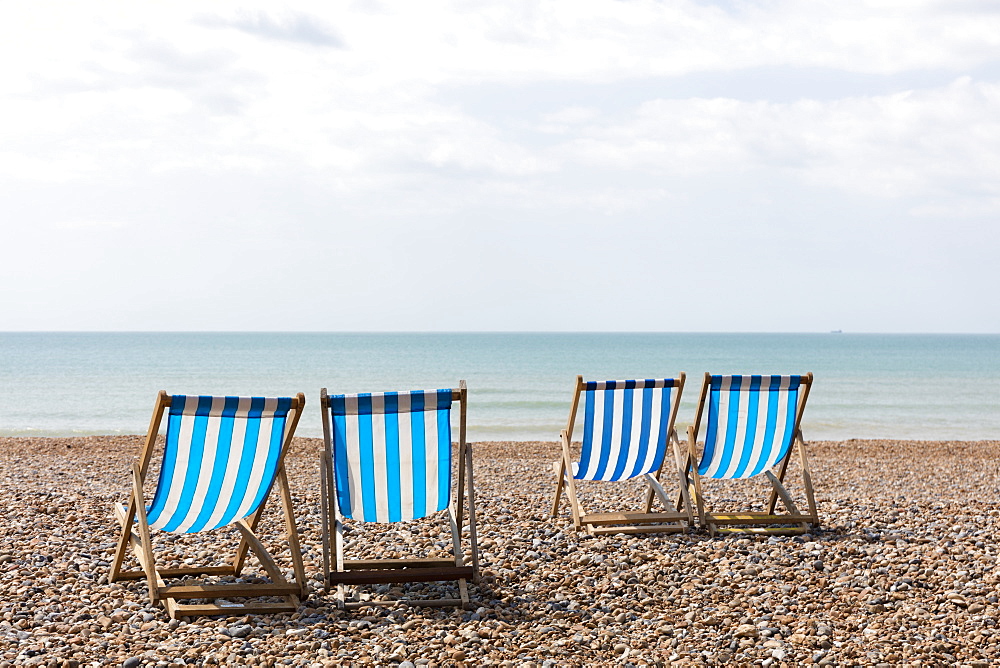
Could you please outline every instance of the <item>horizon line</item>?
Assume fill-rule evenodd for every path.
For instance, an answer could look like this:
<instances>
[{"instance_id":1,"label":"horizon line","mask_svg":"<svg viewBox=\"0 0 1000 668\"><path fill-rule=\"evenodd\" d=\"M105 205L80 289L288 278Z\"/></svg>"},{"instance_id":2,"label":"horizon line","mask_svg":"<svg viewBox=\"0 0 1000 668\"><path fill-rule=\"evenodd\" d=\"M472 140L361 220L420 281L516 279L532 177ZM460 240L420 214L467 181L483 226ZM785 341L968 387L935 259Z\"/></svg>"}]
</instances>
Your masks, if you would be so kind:
<instances>
[{"instance_id":1,"label":"horizon line","mask_svg":"<svg viewBox=\"0 0 1000 668\"><path fill-rule=\"evenodd\" d=\"M67 329L65 330L0 330L0 334L328 334L360 335L375 334L529 334L539 335L550 334L556 335L617 334L692 334L696 335L715 334L756 335L770 334L833 335L910 335L927 336L942 335L997 336L1000 332L941 331L855 331L833 330L745 330L741 331L725 330L459 330L323 330L319 329L297 330L251 330L223 329L131 330Z\"/></svg>"}]
</instances>

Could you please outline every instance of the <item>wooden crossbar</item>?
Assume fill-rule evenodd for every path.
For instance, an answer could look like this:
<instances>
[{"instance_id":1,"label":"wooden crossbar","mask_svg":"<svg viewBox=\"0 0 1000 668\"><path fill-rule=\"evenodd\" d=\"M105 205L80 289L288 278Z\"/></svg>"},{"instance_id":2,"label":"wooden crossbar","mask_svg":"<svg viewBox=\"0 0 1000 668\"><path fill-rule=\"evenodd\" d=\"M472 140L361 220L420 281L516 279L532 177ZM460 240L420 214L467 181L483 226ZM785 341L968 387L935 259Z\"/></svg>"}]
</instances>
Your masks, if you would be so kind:
<instances>
[{"instance_id":1,"label":"wooden crossbar","mask_svg":"<svg viewBox=\"0 0 1000 668\"><path fill-rule=\"evenodd\" d=\"M585 515L581 518L581 523L596 525L627 524L652 524L670 522L687 521L689 516L685 513L656 513L626 512L624 513L597 513Z\"/></svg>"},{"instance_id":2,"label":"wooden crossbar","mask_svg":"<svg viewBox=\"0 0 1000 668\"><path fill-rule=\"evenodd\" d=\"M453 567L447 568L435 568L431 567L397 570L357 570L345 572L332 572L327 575L329 584L380 584L414 582L447 581L465 579L472 579L474 572L473 566L459 567Z\"/></svg>"},{"instance_id":3,"label":"wooden crossbar","mask_svg":"<svg viewBox=\"0 0 1000 668\"><path fill-rule=\"evenodd\" d=\"M781 524L814 523L817 518L807 515L782 515L766 514L742 513L740 514L707 514L707 518L708 522L718 524L744 525L755 524Z\"/></svg>"},{"instance_id":4,"label":"wooden crossbar","mask_svg":"<svg viewBox=\"0 0 1000 668\"><path fill-rule=\"evenodd\" d=\"M201 584L193 585L169 585L158 590L161 597L188 599L193 598L241 597L264 596L283 596L298 595L300 591L300 586L292 584L272 584L263 583L250 585L230 584L208 585Z\"/></svg>"},{"instance_id":5,"label":"wooden crossbar","mask_svg":"<svg viewBox=\"0 0 1000 668\"><path fill-rule=\"evenodd\" d=\"M608 526L591 526L588 526L588 532L593 535L599 535L621 533L637 534L640 533L661 533L682 532L686 531L687 526L673 525L630 525Z\"/></svg>"},{"instance_id":6,"label":"wooden crossbar","mask_svg":"<svg viewBox=\"0 0 1000 668\"><path fill-rule=\"evenodd\" d=\"M449 607L453 606L460 607L464 606L468 603L460 598L444 598L442 599L400 599L384 600L352 601L344 603L344 608L349 610L367 607L396 607L400 606L419 607Z\"/></svg>"},{"instance_id":7,"label":"wooden crossbar","mask_svg":"<svg viewBox=\"0 0 1000 668\"><path fill-rule=\"evenodd\" d=\"M719 527L709 523L710 528L714 534L731 534L735 535L740 534L771 535L791 535L807 533L808 529L802 526L796 527L751 527L731 528Z\"/></svg>"},{"instance_id":8,"label":"wooden crossbar","mask_svg":"<svg viewBox=\"0 0 1000 668\"><path fill-rule=\"evenodd\" d=\"M208 616L258 614L266 614L297 611L299 604L290 602L254 602L242 604L230 605L213 603L193 604L178 604L168 599L171 616L175 618L182 616Z\"/></svg>"},{"instance_id":9,"label":"wooden crossbar","mask_svg":"<svg viewBox=\"0 0 1000 668\"><path fill-rule=\"evenodd\" d=\"M454 567L455 563L455 558L428 558L426 559L374 559L344 560L343 568L350 570L366 569L371 570L384 569Z\"/></svg>"},{"instance_id":10,"label":"wooden crossbar","mask_svg":"<svg viewBox=\"0 0 1000 668\"><path fill-rule=\"evenodd\" d=\"M197 567L170 569L156 569L162 578L177 577L181 577L191 575L235 575L232 566L206 566L204 567ZM117 578L128 580L144 579L146 576L145 572L140 570L120 571Z\"/></svg>"}]
</instances>

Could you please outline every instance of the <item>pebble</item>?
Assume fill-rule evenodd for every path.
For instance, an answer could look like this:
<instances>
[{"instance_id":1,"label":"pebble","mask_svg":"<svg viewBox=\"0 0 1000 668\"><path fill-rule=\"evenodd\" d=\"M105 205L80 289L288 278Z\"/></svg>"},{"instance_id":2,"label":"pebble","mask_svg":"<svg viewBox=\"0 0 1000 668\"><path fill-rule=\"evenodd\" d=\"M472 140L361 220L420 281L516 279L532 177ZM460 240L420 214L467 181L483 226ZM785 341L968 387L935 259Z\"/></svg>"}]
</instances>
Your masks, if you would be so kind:
<instances>
[{"instance_id":1,"label":"pebble","mask_svg":"<svg viewBox=\"0 0 1000 668\"><path fill-rule=\"evenodd\" d=\"M320 588L321 546L317 439L297 439L287 462L311 593L297 613L169 620L162 607L150 605L145 580L107 582L117 535L109 504L123 501L140 436L62 438L0 438L0 489L4 489L4 509L0 516L0 666L180 665L399 665L404 667L453 665L535 666L628 663L767 665L989 665L1000 653L1000 568L992 538L999 530L1000 442L857 441L810 444L811 466L823 526L801 537L710 537L705 533L591 537L573 530L565 502L556 521L547 519L554 485L551 463L559 453L556 443L478 443L474 445L483 579L470 587L473 609L386 607L341 612ZM444 554L451 542L449 533L427 523L348 528L348 552L391 558L415 549ZM158 537L157 552L174 564L229 558L232 536L216 535ZM643 496L638 484L588 483L578 485L588 509L633 509ZM704 486L708 497L748 505L766 497L766 487L712 480ZM390 599L403 595L455 595L451 584L373 586L364 595ZM278 503L268 506L260 525L268 543L283 530ZM279 568L290 569L288 554L275 550ZM255 564L248 563L245 576L256 577Z\"/></svg>"},{"instance_id":2,"label":"pebble","mask_svg":"<svg viewBox=\"0 0 1000 668\"><path fill-rule=\"evenodd\" d=\"M250 635L253 631L253 627L249 625L237 625L224 630L223 633L233 638L244 638Z\"/></svg>"}]
</instances>

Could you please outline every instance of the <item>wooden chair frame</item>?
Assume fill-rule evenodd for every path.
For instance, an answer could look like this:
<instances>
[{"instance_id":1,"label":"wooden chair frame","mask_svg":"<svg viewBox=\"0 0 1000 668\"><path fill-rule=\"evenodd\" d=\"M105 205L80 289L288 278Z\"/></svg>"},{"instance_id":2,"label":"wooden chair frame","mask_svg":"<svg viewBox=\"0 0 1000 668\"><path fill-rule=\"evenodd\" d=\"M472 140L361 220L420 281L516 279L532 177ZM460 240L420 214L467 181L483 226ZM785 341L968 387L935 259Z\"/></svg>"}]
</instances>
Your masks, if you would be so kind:
<instances>
[{"instance_id":1,"label":"wooden chair frame","mask_svg":"<svg viewBox=\"0 0 1000 668\"><path fill-rule=\"evenodd\" d=\"M567 494L575 531L585 530L591 535L614 533L648 533L683 532L693 525L694 517L685 471L686 467L685 458L674 425L685 381L685 374L679 372L671 407L671 413L667 429L668 439L672 446L679 485L677 499L669 499L659 480L668 459L666 455L655 474L647 473L643 477L648 487L642 511L636 512L602 513L587 513L579 499L576 488L577 482L570 473L573 461L571 454L572 436L581 394L586 386L582 375L578 375L571 409L566 428L560 432L562 457L553 464L557 480L550 518L557 517L563 491ZM655 513L651 511L655 497L666 508L673 511Z\"/></svg>"},{"instance_id":2,"label":"wooden chair frame","mask_svg":"<svg viewBox=\"0 0 1000 668\"><path fill-rule=\"evenodd\" d=\"M254 614L297 611L301 599L308 595L303 562L284 463L285 458L305 403L305 397L301 392L293 399L272 488L277 483L285 521L286 536L293 564L294 583L287 580L256 533L257 526L272 490L268 489L261 504L253 514L232 524L241 534L240 543L229 565L174 568L157 568L147 517L143 489L164 412L171 404L171 397L161 390L158 395L146 439L137 462L133 463L132 486L128 505L115 504L116 517L122 528L110 574L109 581L147 579L150 599L154 603L163 603L170 617ZM239 577L249 550L253 551L273 583L258 584L167 584L167 579L202 575ZM282 597L282 601L217 604L214 600L226 597ZM127 550L130 545L141 566L141 570L122 570ZM211 599L210 603L182 604L177 601L187 599Z\"/></svg>"},{"instance_id":3,"label":"wooden chair frame","mask_svg":"<svg viewBox=\"0 0 1000 668\"><path fill-rule=\"evenodd\" d=\"M452 400L460 403L459 424L457 491L449 503L447 511L452 540L453 558L349 559L345 558L344 519L337 503L333 457L329 396L325 387L320 391L325 446L321 459L321 511L322 517L324 583L328 592L336 585L336 600L339 607L347 609L369 606L389 606L401 604L415 606L458 606L469 608L468 582L478 583L480 574L474 487L472 445L466 442L467 396L466 382L461 379L458 390L452 390ZM457 581L460 598L418 599L399 599L388 601L347 601L347 585L359 585L443 581ZM466 564L461 539L464 518L466 493L468 498L469 540L471 547L471 565Z\"/></svg>"},{"instance_id":4,"label":"wooden chair frame","mask_svg":"<svg viewBox=\"0 0 1000 668\"><path fill-rule=\"evenodd\" d=\"M820 526L805 442L801 430L801 421L813 379L812 372L801 376L799 397L795 415L793 443L785 457L776 463L778 474L769 469L763 473L772 485L765 512L708 512L698 469L699 460L697 438L711 381L711 374L706 372L694 424L688 428L689 464L687 471L693 483L693 494L695 498L701 526L709 529L712 536L718 533L733 534L795 535L808 532L810 528ZM793 451L799 454L802 479L808 507L808 513L801 512L784 485L785 476ZM787 513L775 513L778 498L780 498Z\"/></svg>"}]
</instances>

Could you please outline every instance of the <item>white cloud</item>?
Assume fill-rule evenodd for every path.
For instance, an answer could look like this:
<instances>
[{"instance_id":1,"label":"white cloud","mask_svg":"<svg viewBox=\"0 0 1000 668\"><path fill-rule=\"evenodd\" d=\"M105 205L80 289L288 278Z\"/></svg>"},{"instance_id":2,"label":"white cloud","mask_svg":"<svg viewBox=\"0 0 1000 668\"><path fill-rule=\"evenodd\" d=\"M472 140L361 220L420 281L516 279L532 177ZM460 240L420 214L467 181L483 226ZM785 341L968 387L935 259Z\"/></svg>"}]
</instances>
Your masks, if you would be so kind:
<instances>
[{"instance_id":1,"label":"white cloud","mask_svg":"<svg viewBox=\"0 0 1000 668\"><path fill-rule=\"evenodd\" d=\"M36 278L30 297L6 306L31 328L60 324L60 281L70 273L83 296L127 306L110 326L164 327L187 313L216 328L247 325L238 315L165 297L135 318L127 311L139 288L116 287L119 269L145 281L164 271L211 275L217 295L241 303L239 279L288 272L318 283L336 272L374 277L343 319L293 300L284 308L305 327L366 329L392 326L392 316L365 309L366 298L391 292L385 282L439 265L468 264L457 291L475 305L475 323L445 311L451 297L408 292L406 309L429 314L416 328L566 328L560 306L592 290L606 314L642 306L618 297L628 278L575 276L563 265L654 267L652 281L673 279L661 265L692 272L698 253L735 266L745 254L793 253L830 268L849 261L857 279L817 288L819 302L857 303L857 312L882 313L862 283L939 266L933 229L961 215L975 226L997 214L1000 195L1000 15L990 3L781 1L718 3L667 0L462 3L430 0L421 3L295 2L276 9L272 3L24 3L11 7L0 32L0 139L1 209L18 224L3 250L3 279ZM983 277L956 260L941 290L973 295ZM987 229L978 244L950 239L949 252L977 256L997 238ZM692 285L674 309L703 310L707 287ZM1000 328L995 316L965 315L958 328ZM645 328L668 327L675 320L660 313L642 321ZM713 81L710 93L688 93L702 77Z\"/></svg>"},{"instance_id":2,"label":"white cloud","mask_svg":"<svg viewBox=\"0 0 1000 668\"><path fill-rule=\"evenodd\" d=\"M104 220L63 220L55 223L52 227L57 230L117 230L126 227L126 223L120 221Z\"/></svg>"},{"instance_id":3,"label":"white cloud","mask_svg":"<svg viewBox=\"0 0 1000 668\"><path fill-rule=\"evenodd\" d=\"M783 172L819 186L824 185L862 195L892 198L908 197L941 198L950 201L1000 192L1000 84L959 79L945 88L870 98L852 98L823 102L805 100L788 104L718 99L656 100L642 104L631 117L615 123L591 124L558 149L564 162L581 161L595 168L643 171L665 177L756 169Z\"/></svg>"},{"instance_id":4,"label":"white cloud","mask_svg":"<svg viewBox=\"0 0 1000 668\"><path fill-rule=\"evenodd\" d=\"M308 15L299 13L286 14L275 17L263 11L253 11L239 10L234 18L227 19L214 15L206 15L196 18L195 22L210 28L231 28L268 39L272 39L317 46L340 48L344 46L342 38L322 21Z\"/></svg>"},{"instance_id":5,"label":"white cloud","mask_svg":"<svg viewBox=\"0 0 1000 668\"><path fill-rule=\"evenodd\" d=\"M44 23L39 8L23 11L31 38L8 27L0 44L6 62L29 62L27 67L5 68L6 90L15 90L0 113L17 134L4 144L8 174L20 157L39 160L38 144L51 144L52 174L80 174L80 153L109 157L108 141L127 156L131 146L152 169L213 164L257 170L277 152L316 168L346 171L396 160L522 175L552 169L550 157L500 136L494 127L432 101L436 86L472 81L517 82L552 79L601 81L764 66L837 67L853 71L893 72L908 68L965 66L990 58L1000 44L1000 16L951 10L934 3L747 3L734 12L688 2L495 3L469 10L445 1L395 6L392 13L364 13L319 3L300 3L301 11L268 14L266 6L224 5L209 20L190 3L139 11L123 4L94 14L60 6L61 26ZM863 103L842 102L810 118L810 109L764 105L758 107L722 100L647 101L631 128L608 129L607 141L634 139L633 154L686 164L736 159L753 148L739 137L749 131L760 137L755 150L799 160L804 140L785 147L788 132L758 133L788 113L805 126L837 125L837 114L863 135L872 124L859 116ZM599 109L572 107L549 114L540 130L568 135L581 155L606 153L598 134L578 129L596 120ZM674 132L649 127L661 118L674 124ZM218 157L190 159L195 145ZM891 108L870 110L888 124ZM920 104L888 103L893 109L914 110ZM617 161L625 149L620 147L606 156ZM678 135L681 128L693 134L693 143ZM876 180L903 182L904 174Z\"/></svg>"}]
</instances>

